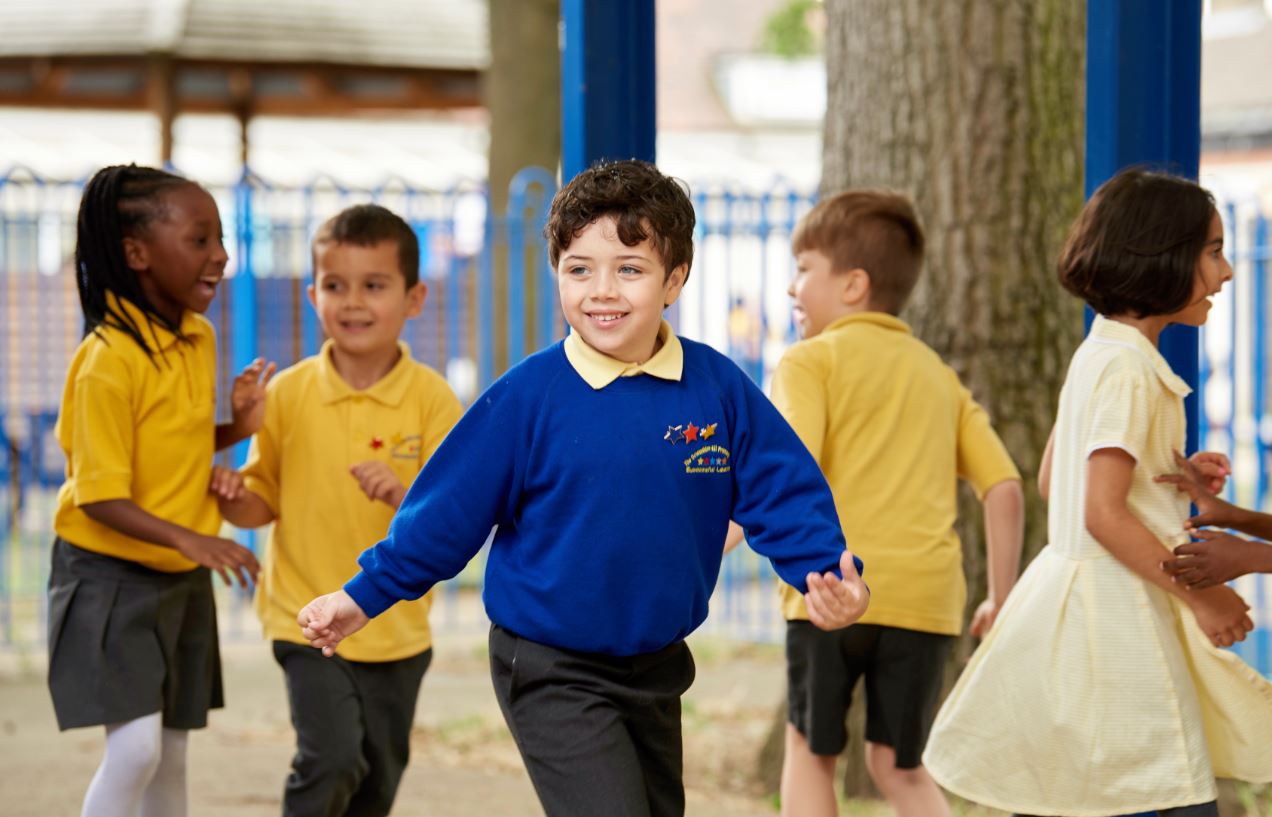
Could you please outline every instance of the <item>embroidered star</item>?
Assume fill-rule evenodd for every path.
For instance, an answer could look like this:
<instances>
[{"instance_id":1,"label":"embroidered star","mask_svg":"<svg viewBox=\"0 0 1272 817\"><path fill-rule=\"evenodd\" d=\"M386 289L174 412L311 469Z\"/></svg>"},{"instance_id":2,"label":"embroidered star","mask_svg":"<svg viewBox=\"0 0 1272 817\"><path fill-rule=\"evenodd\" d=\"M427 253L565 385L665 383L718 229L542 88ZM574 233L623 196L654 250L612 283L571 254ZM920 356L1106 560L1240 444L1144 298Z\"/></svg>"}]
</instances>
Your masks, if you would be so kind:
<instances>
[{"instance_id":1,"label":"embroidered star","mask_svg":"<svg viewBox=\"0 0 1272 817\"><path fill-rule=\"evenodd\" d=\"M384 445L384 440L377 436L373 436L370 442L370 447L374 450L380 450Z\"/></svg>"},{"instance_id":2,"label":"embroidered star","mask_svg":"<svg viewBox=\"0 0 1272 817\"><path fill-rule=\"evenodd\" d=\"M676 443L685 439L685 435L682 425L672 426L669 425L663 439L668 441L673 445Z\"/></svg>"},{"instance_id":3,"label":"embroidered star","mask_svg":"<svg viewBox=\"0 0 1272 817\"><path fill-rule=\"evenodd\" d=\"M697 440L701 429L691 422L690 421L684 432L684 439L686 443L691 443Z\"/></svg>"},{"instance_id":4,"label":"embroidered star","mask_svg":"<svg viewBox=\"0 0 1272 817\"><path fill-rule=\"evenodd\" d=\"M718 423L712 423L702 428L700 436L702 440L706 440L715 435Z\"/></svg>"}]
</instances>

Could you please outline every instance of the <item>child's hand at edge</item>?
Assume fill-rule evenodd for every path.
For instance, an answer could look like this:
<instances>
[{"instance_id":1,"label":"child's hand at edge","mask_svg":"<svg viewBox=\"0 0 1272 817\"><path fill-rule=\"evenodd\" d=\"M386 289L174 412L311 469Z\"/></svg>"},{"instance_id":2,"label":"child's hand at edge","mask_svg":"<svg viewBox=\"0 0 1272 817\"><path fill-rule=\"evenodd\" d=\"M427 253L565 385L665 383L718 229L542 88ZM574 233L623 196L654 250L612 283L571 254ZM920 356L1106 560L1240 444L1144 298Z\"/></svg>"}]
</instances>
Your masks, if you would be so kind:
<instances>
[{"instance_id":1,"label":"child's hand at edge","mask_svg":"<svg viewBox=\"0 0 1272 817\"><path fill-rule=\"evenodd\" d=\"M1174 550L1175 557L1162 562L1162 567L1176 582L1190 590L1197 590L1223 584L1249 572L1269 545L1216 531L1199 531L1192 533L1199 540L1178 546Z\"/></svg>"},{"instance_id":2,"label":"child's hand at edge","mask_svg":"<svg viewBox=\"0 0 1272 817\"><path fill-rule=\"evenodd\" d=\"M1199 465L1185 458L1177 451L1172 451L1179 473L1158 475L1153 478L1155 482L1175 485L1178 490L1187 494L1203 515L1222 511L1234 507L1215 496L1216 491L1222 488L1230 468L1224 455L1210 452L1198 452L1193 459L1206 457ZM1215 485L1218 489L1212 490Z\"/></svg>"},{"instance_id":3,"label":"child's hand at edge","mask_svg":"<svg viewBox=\"0 0 1272 817\"><path fill-rule=\"evenodd\" d=\"M840 569L843 575L842 581L833 571L822 574L811 572L806 577L808 591L804 597L810 621L822 630L832 630L846 627L858 620L867 609L870 593L855 566L853 554L846 549L840 559Z\"/></svg>"},{"instance_id":4,"label":"child's hand at edge","mask_svg":"<svg viewBox=\"0 0 1272 817\"><path fill-rule=\"evenodd\" d=\"M1204 487L1212 494L1218 494L1223 490L1227 478L1232 472L1230 460L1224 453L1201 451L1193 454L1186 460L1192 468L1202 479ZM1177 452L1173 452L1177 458L1181 455Z\"/></svg>"},{"instance_id":5,"label":"child's hand at edge","mask_svg":"<svg viewBox=\"0 0 1272 817\"><path fill-rule=\"evenodd\" d=\"M969 626L969 631L975 638L983 638L992 629L1001 608L993 599L987 598L976 609Z\"/></svg>"},{"instance_id":6,"label":"child's hand at edge","mask_svg":"<svg viewBox=\"0 0 1272 817\"><path fill-rule=\"evenodd\" d=\"M1248 614L1249 607L1237 593L1227 586L1217 586L1189 592L1186 597L1199 626L1215 647L1227 647L1244 640L1247 633L1253 629L1253 623Z\"/></svg>"},{"instance_id":7,"label":"child's hand at edge","mask_svg":"<svg viewBox=\"0 0 1272 817\"><path fill-rule=\"evenodd\" d=\"M395 509L399 507L406 493L406 488L387 464L378 460L370 460L350 466L350 473L357 480L362 491L373 501L378 500Z\"/></svg>"},{"instance_id":8,"label":"child's hand at edge","mask_svg":"<svg viewBox=\"0 0 1272 817\"><path fill-rule=\"evenodd\" d=\"M324 656L331 658L340 642L365 626L370 620L344 589L318 597L305 606L298 615L297 621L305 638L315 647L321 649Z\"/></svg>"},{"instance_id":9,"label":"child's hand at edge","mask_svg":"<svg viewBox=\"0 0 1272 817\"><path fill-rule=\"evenodd\" d=\"M263 423L266 400L266 387L277 369L275 362L266 363L263 358L257 358L235 377L231 387L230 401L233 424L242 437L250 436L258 431Z\"/></svg>"},{"instance_id":10,"label":"child's hand at edge","mask_svg":"<svg viewBox=\"0 0 1272 817\"><path fill-rule=\"evenodd\" d=\"M220 500L228 502L233 502L241 498L245 493L244 478L237 470L217 465L213 465L209 487L209 491Z\"/></svg>"},{"instance_id":11,"label":"child's hand at edge","mask_svg":"<svg viewBox=\"0 0 1272 817\"><path fill-rule=\"evenodd\" d=\"M244 589L249 589L256 582L259 572L259 564L251 550L230 539L187 531L176 543L175 549L192 561L217 572L228 586L233 587L235 577Z\"/></svg>"}]
</instances>

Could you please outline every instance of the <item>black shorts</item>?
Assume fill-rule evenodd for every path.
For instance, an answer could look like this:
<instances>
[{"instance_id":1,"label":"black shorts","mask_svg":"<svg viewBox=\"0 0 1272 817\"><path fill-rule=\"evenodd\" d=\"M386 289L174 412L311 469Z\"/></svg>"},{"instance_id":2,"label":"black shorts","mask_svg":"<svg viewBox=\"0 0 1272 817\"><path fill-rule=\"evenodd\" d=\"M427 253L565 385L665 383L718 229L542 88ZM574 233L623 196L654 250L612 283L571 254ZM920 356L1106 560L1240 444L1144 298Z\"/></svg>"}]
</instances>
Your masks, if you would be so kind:
<instances>
[{"instance_id":1,"label":"black shorts","mask_svg":"<svg viewBox=\"0 0 1272 817\"><path fill-rule=\"evenodd\" d=\"M215 608L209 571L205 567L177 574L155 571L136 563L82 549L59 538L54 541L49 589L48 681L59 729L126 722L161 711L165 728L190 729L206 727L208 709L224 706Z\"/></svg>"},{"instance_id":2,"label":"black shorts","mask_svg":"<svg viewBox=\"0 0 1272 817\"><path fill-rule=\"evenodd\" d=\"M859 624L827 633L806 620L787 621L788 721L805 736L814 755L837 756L847 744L846 718L854 686L865 675L866 705L866 740L889 746L896 752L898 768L918 768L935 714L944 676L944 668L955 637L879 625Z\"/></svg>"}]
</instances>

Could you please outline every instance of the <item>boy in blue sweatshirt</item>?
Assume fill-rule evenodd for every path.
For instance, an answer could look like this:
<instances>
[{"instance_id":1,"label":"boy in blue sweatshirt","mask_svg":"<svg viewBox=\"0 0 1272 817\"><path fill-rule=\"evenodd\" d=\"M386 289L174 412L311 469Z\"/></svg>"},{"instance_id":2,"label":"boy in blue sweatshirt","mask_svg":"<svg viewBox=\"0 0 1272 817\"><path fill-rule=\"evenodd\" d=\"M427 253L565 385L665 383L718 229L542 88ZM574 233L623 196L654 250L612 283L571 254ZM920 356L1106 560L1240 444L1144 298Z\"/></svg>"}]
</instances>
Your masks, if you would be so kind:
<instances>
[{"instance_id":1,"label":"boy in blue sweatshirt","mask_svg":"<svg viewBox=\"0 0 1272 817\"><path fill-rule=\"evenodd\" d=\"M864 613L869 597L856 560L846 549L831 493L817 465L788 424L736 364L707 346L675 336L661 314L679 297L692 261L694 212L683 187L646 162L603 163L581 173L555 196L546 230L564 314L574 332L515 366L480 396L438 449L407 493L385 539L359 557L360 572L340 590L312 601L297 617L307 639L330 656L340 641L400 600L413 599L462 570L497 524L488 560L483 598L491 622L490 659L496 695L547 815L653 816L683 815L680 697L694 679L694 662L683 639L703 622L717 577L729 518L743 526L750 547L770 559L781 578L804 593L811 622L825 629L845 627Z\"/></svg>"}]
</instances>

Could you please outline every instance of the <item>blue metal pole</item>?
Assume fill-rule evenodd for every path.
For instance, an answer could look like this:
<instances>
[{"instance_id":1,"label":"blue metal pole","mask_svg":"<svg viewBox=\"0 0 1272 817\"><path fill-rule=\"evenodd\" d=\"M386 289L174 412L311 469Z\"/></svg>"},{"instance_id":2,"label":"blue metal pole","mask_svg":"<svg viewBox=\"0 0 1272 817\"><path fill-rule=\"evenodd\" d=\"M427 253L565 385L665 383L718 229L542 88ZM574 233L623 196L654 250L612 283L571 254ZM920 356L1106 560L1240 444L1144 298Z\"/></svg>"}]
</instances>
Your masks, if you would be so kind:
<instances>
[{"instance_id":1,"label":"blue metal pole","mask_svg":"<svg viewBox=\"0 0 1272 817\"><path fill-rule=\"evenodd\" d=\"M1085 195L1127 166L1148 165L1195 179L1198 173L1200 146L1200 102L1201 0L1087 0L1087 58ZM1163 333L1158 346L1172 368L1195 389L1185 401L1187 451L1197 450L1199 417L1199 350L1197 329L1175 326Z\"/></svg>"},{"instance_id":2,"label":"blue metal pole","mask_svg":"<svg viewBox=\"0 0 1272 817\"><path fill-rule=\"evenodd\" d=\"M253 240L252 185L247 169L235 187L236 211L236 274L230 283L231 293L231 321L232 377L251 363L258 355L258 318L256 284L254 275L252 251ZM244 441L234 447L232 455L233 464L237 467L246 462L248 443Z\"/></svg>"},{"instance_id":3,"label":"blue metal pole","mask_svg":"<svg viewBox=\"0 0 1272 817\"><path fill-rule=\"evenodd\" d=\"M1128 166L1144 164L1196 179L1200 152L1200 110L1201 0L1087 0L1087 69L1086 192L1088 196L1103 182ZM1200 364L1196 329L1176 326L1163 333L1159 347L1175 371L1196 389ZM1185 400L1188 451L1196 451L1198 440L1199 400L1196 391Z\"/></svg>"},{"instance_id":4,"label":"blue metal pole","mask_svg":"<svg viewBox=\"0 0 1272 817\"><path fill-rule=\"evenodd\" d=\"M654 162L656 125L654 0L627 0L603 3L586 0L561 0L562 47L561 62L562 99L562 174L566 181L599 160L635 158Z\"/></svg>"}]
</instances>

